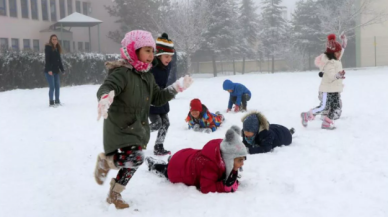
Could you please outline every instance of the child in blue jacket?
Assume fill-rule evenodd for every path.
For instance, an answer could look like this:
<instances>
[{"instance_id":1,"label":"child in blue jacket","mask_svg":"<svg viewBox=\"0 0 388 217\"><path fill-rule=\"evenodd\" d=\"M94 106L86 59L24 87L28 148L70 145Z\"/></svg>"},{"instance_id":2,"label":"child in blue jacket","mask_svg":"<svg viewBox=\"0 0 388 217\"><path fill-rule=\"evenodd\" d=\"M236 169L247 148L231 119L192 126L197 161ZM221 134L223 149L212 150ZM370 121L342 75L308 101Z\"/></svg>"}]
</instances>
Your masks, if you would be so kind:
<instances>
[{"instance_id":1,"label":"child in blue jacket","mask_svg":"<svg viewBox=\"0 0 388 217\"><path fill-rule=\"evenodd\" d=\"M249 101L251 97L251 93L250 90L243 85L239 83L234 83L228 79L223 82L223 88L224 90L229 92L230 94L227 112L231 111L233 104L235 104L235 108L234 112L245 111L247 110L247 101Z\"/></svg>"}]
</instances>

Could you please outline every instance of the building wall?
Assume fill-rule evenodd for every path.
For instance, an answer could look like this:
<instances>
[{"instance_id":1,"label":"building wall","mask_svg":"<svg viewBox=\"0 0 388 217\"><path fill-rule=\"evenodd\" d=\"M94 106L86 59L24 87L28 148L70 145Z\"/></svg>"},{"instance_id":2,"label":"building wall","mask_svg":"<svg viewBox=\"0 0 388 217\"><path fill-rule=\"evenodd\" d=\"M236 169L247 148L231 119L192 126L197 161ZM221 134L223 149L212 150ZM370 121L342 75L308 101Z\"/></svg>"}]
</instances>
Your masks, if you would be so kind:
<instances>
[{"instance_id":1,"label":"building wall","mask_svg":"<svg viewBox=\"0 0 388 217\"><path fill-rule=\"evenodd\" d=\"M361 28L359 32L359 38L358 49L359 53L358 66L364 67L379 66L384 66L388 65L388 20L385 23L372 25ZM375 4L373 9L381 10L385 10L386 13L388 13L388 0L376 0ZM362 16L361 19L362 23L368 20L370 17L366 16Z\"/></svg>"},{"instance_id":2,"label":"building wall","mask_svg":"<svg viewBox=\"0 0 388 217\"><path fill-rule=\"evenodd\" d=\"M30 39L30 47L33 48L33 40L39 40L40 51L44 49L44 44L47 43L51 34L57 34L60 40L62 39L68 41L70 45L70 51L77 51L79 42L83 44L83 49L85 49L85 42L89 42L89 29L80 27L66 28L68 31L62 31L64 32L48 30L50 26L54 24L61 19L60 14L60 0L47 0L48 14L49 21L42 20L42 0L35 0L37 2L38 15L38 19L32 19L31 3L33 0L27 0L28 4L28 18L22 18L22 0L0 0L0 7L5 1L6 5L6 15L0 15L0 37L4 42L4 39L8 39L8 44L10 48L12 45L12 38L19 39L19 48L23 50L23 39ZM113 1L103 0L89 0L87 1L80 1L81 9L81 14L83 11L83 2L87 2L91 10L87 10L87 15L100 20L104 22L100 26L100 40L101 52L106 53L118 53L119 45L108 38L108 32L118 29L120 27L114 22L115 18L110 17L103 5L111 5ZM98 51L98 43L97 26L91 28L91 51L96 52ZM10 17L10 1L16 1L17 5L17 17ZM65 14L66 16L70 14L67 5L68 1L72 1L72 12L76 12L76 0L65 0ZM51 19L50 8L50 1L55 2L56 15L56 19ZM73 41L75 45L75 50L73 46Z\"/></svg>"}]
</instances>

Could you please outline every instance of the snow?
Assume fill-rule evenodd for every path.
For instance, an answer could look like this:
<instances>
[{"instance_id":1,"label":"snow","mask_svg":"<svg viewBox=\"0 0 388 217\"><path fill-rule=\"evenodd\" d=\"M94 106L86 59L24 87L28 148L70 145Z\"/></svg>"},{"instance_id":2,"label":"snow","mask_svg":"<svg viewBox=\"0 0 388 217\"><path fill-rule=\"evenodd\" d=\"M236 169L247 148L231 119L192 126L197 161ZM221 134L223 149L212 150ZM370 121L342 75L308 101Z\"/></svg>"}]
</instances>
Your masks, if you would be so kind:
<instances>
[{"instance_id":1,"label":"snow","mask_svg":"<svg viewBox=\"0 0 388 217\"><path fill-rule=\"evenodd\" d=\"M202 194L193 187L188 187L182 184L173 184L149 172L144 164L137 172L122 195L132 206L126 210L116 210L113 205L108 206L105 201L109 186L109 180L101 187L94 182L93 172L97 155L102 149L102 121L97 122L97 105L96 92L99 86L89 85L61 88L61 99L66 105L58 108L48 108L47 88L28 90L16 90L0 93L0 130L0 216L24 217L29 216L49 217L90 216L118 217L125 216L233 216L346 217L384 217L388 216L388 173L387 124L388 120L387 105L388 93L386 85L388 68L370 68L347 71L342 99L344 104L342 118L336 122L337 129L333 131L321 130L319 120L310 123L309 128L302 128L299 113L318 105L318 88L320 80L316 72L261 74L251 74L212 78L196 78L192 87L172 101L170 114L171 124L164 146L173 152L189 147L200 148L211 139L223 138L226 131L233 124L242 125L240 119L243 114L227 113L224 125L216 133L206 134L189 131L184 120L189 109L189 100L198 97L213 112L226 110L228 95L222 88L222 81L227 78L235 82L241 82L251 89L253 96L248 105L250 109L259 109L272 122L297 129L291 146L277 148L271 153L248 156L238 191L230 194ZM153 133L145 155L151 156L156 133ZM110 171L109 178L116 176L116 171Z\"/></svg>"}]
</instances>

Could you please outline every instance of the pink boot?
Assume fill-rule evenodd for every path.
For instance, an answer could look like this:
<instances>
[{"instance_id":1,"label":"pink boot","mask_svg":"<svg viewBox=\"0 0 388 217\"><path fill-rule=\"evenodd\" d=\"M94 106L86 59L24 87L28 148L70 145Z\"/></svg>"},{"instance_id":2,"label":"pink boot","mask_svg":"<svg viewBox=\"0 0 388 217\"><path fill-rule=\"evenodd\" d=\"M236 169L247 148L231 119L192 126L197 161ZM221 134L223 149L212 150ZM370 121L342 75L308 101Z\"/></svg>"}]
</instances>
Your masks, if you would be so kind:
<instances>
[{"instance_id":1,"label":"pink boot","mask_svg":"<svg viewBox=\"0 0 388 217\"><path fill-rule=\"evenodd\" d=\"M302 125L305 127L307 127L308 121L314 120L314 116L311 111L311 110L307 112L302 112L301 115L302 121Z\"/></svg>"},{"instance_id":2,"label":"pink boot","mask_svg":"<svg viewBox=\"0 0 388 217\"><path fill-rule=\"evenodd\" d=\"M335 128L333 120L332 120L326 116L325 116L321 126L322 129L334 130Z\"/></svg>"}]
</instances>

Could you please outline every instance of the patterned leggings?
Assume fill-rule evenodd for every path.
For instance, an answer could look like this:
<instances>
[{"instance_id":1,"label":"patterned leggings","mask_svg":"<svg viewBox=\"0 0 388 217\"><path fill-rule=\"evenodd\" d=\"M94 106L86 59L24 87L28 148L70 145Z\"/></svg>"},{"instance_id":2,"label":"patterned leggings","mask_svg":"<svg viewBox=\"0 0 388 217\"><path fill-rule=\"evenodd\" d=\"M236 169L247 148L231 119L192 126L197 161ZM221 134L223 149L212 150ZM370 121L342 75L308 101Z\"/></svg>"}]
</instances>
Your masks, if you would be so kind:
<instances>
[{"instance_id":1,"label":"patterned leggings","mask_svg":"<svg viewBox=\"0 0 388 217\"><path fill-rule=\"evenodd\" d=\"M326 92L322 93L322 99L320 105L315 108L312 110L312 114L315 115L319 114L325 111L329 111L327 115L327 117L331 119L332 120L334 119L336 115L336 111L342 110L341 109L340 97L339 93L324 93Z\"/></svg>"},{"instance_id":2,"label":"patterned leggings","mask_svg":"<svg viewBox=\"0 0 388 217\"><path fill-rule=\"evenodd\" d=\"M164 143L167 132L170 125L168 114L150 114L149 117L152 123L151 123L150 127L152 132L154 131L158 131L157 139L156 140L155 145L160 145Z\"/></svg>"},{"instance_id":3,"label":"patterned leggings","mask_svg":"<svg viewBox=\"0 0 388 217\"><path fill-rule=\"evenodd\" d=\"M139 145L133 145L131 146L119 149L117 153L114 154L113 160L116 167L120 169L116 177L116 182L124 186L126 186L129 181L132 177L140 165L143 163L144 159L144 155L142 151L142 147Z\"/></svg>"}]
</instances>

